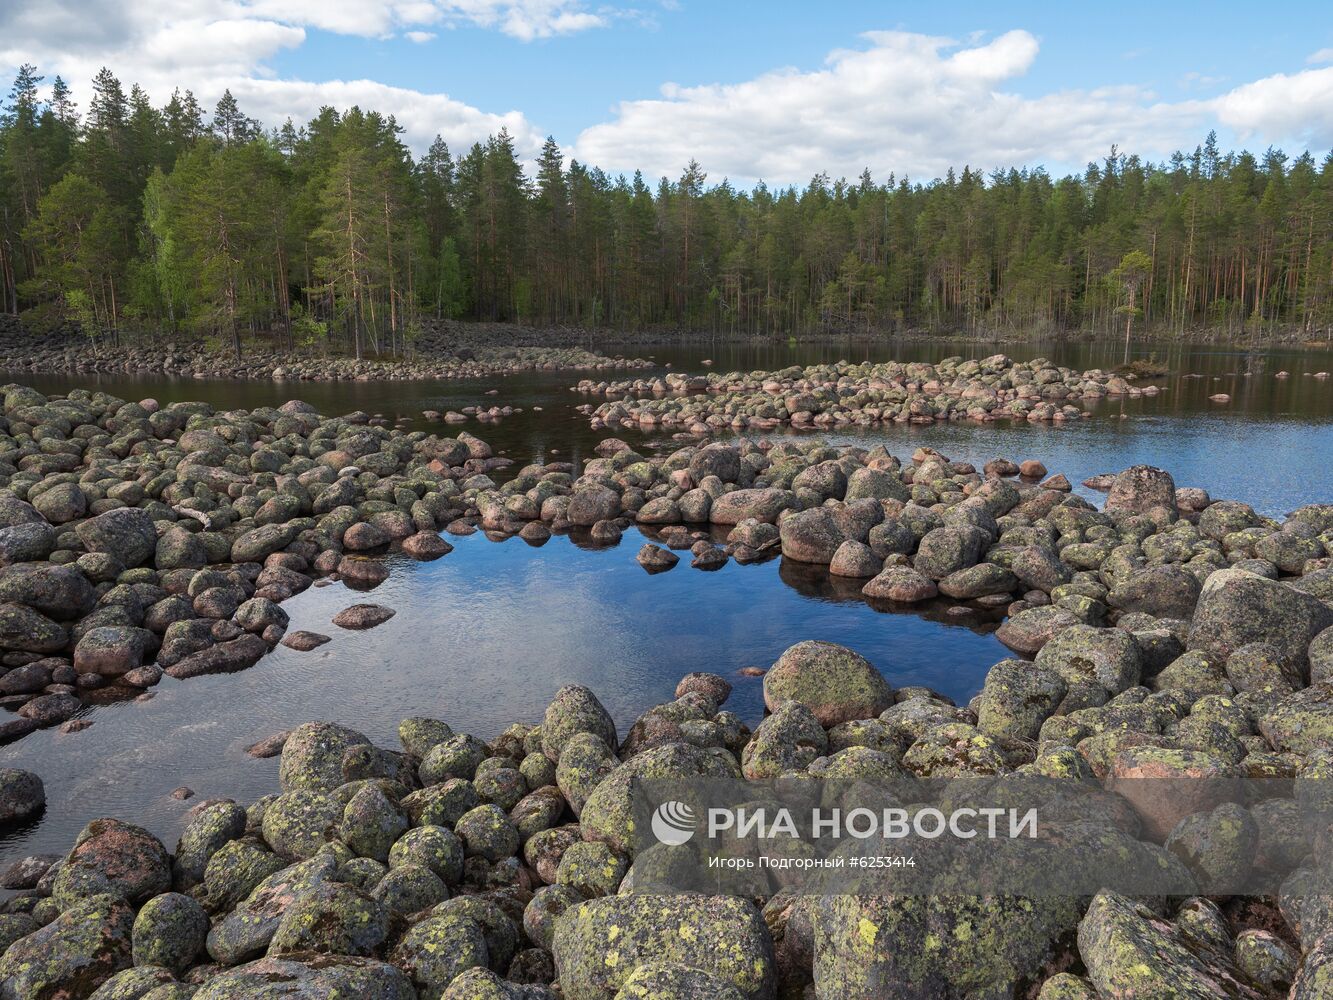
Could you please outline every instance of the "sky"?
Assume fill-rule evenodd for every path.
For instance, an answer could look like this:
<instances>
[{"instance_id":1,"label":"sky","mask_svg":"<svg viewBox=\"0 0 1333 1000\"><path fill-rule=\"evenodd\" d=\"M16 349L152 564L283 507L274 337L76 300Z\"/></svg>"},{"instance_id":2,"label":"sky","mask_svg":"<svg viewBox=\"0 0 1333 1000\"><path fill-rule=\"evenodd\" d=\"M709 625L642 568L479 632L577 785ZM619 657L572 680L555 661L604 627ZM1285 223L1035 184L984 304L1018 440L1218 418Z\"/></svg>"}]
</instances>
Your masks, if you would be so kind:
<instances>
[{"instance_id":1,"label":"sky","mask_svg":"<svg viewBox=\"0 0 1333 1000\"><path fill-rule=\"evenodd\" d=\"M613 172L677 177L694 157L713 183L803 185L814 175L934 178L951 168L1043 167L1059 175L1103 158L1113 145L1154 161L1192 149L1216 128L1224 148L1311 150L1320 160L1333 146L1333 17L1326 3L1123 1L1116 4L826 1L599 0L158 0L150 4L81 0L0 0L0 77L31 61L50 80L60 73L86 107L92 75L105 64L126 84L139 82L160 106L176 86L192 89L207 108L229 87L245 112L269 125L309 119L323 106L373 108L396 116L413 151L422 152L437 133L458 151L505 126L527 158L551 135L568 155Z\"/></svg>"}]
</instances>

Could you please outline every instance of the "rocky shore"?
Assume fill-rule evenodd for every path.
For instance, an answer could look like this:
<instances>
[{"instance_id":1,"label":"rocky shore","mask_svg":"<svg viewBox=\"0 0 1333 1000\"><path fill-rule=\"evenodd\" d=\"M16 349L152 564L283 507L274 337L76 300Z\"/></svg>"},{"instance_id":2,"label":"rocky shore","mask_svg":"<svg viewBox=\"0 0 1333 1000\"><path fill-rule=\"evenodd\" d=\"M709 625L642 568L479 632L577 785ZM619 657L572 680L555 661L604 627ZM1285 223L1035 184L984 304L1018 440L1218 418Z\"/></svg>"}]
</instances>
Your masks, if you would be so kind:
<instances>
[{"instance_id":1,"label":"rocky shore","mask_svg":"<svg viewBox=\"0 0 1333 1000\"><path fill-rule=\"evenodd\" d=\"M410 357L356 358L306 351L291 352L248 346L239 359L231 348L163 337L161 343L93 344L69 330L45 336L31 334L10 317L0 316L0 370L12 374L71 375L162 375L185 378L220 378L292 381L352 381L477 378L531 371L642 369L653 365L641 358L610 357L574 344L516 344L502 337L488 338L473 329L459 335L431 334L414 347Z\"/></svg>"},{"instance_id":2,"label":"rocky shore","mask_svg":"<svg viewBox=\"0 0 1333 1000\"><path fill-rule=\"evenodd\" d=\"M310 722L254 751L281 754L280 789L250 805L207 799L194 808L174 850L125 818L91 822L65 856L21 859L0 880L15 895L0 905L0 998L401 998L963 998L1326 997L1333 970L1333 894L1323 841L1303 850L1290 800L1130 800L1124 824L1199 889L1188 897L1013 898L994 895L804 895L776 882L760 897L664 895L651 852L636 853L629 796L642 780L842 775L862 779L1037 775L1096 789L1133 776L1298 779L1317 790L1333 764L1333 504L1309 504L1276 521L1142 465L1087 483L1108 493L1100 511L1038 463L997 459L979 470L924 448L902 461L882 449L744 440L645 457L614 437L580 470L567 463L526 466L501 486L488 475L507 463L478 438L405 433L363 414L324 418L303 404L231 412L75 391L63 399L8 385L0 447L0 629L9 740L42 724L74 723L85 700L145 690L161 678L246 668L277 642L312 649L328 637L286 631L282 600L326 575L371 588L389 572L380 556L394 547L424 559L448 553L438 528L544 542L556 531L606 545L634 524L656 537L637 556L648 572L670 569L686 548L700 570L773 556L827 570L891 606L939 597L1006 615L997 636L1019 656L999 662L967 706L921 688L896 689L856 652L823 642L794 645L763 676L768 713L753 732L726 708L730 682L702 672L682 679L674 699L620 728L586 687L559 690L543 718L517 724L489 743L432 719L404 720L398 747L382 748L335 722ZM0 826L38 815L45 795L40 775L0 770ZM393 609L357 603L338 614L339 628L373 627ZM1281 875L1278 893L1236 896L1207 889Z\"/></svg>"},{"instance_id":3,"label":"rocky shore","mask_svg":"<svg viewBox=\"0 0 1333 1000\"><path fill-rule=\"evenodd\" d=\"M1039 359L1018 363L1001 354L979 360L945 359L936 364L895 362L850 364L846 362L787 368L780 371L694 375L673 372L659 377L617 381L581 380L574 388L579 393L611 397L606 403L582 406L594 428L679 429L686 434L703 435L726 429L763 431L784 427L831 429L889 423L931 424L937 421L1010 419L1057 423L1089 415L1078 403L1114 396L1153 395L1160 387L1097 369L1079 372Z\"/></svg>"}]
</instances>

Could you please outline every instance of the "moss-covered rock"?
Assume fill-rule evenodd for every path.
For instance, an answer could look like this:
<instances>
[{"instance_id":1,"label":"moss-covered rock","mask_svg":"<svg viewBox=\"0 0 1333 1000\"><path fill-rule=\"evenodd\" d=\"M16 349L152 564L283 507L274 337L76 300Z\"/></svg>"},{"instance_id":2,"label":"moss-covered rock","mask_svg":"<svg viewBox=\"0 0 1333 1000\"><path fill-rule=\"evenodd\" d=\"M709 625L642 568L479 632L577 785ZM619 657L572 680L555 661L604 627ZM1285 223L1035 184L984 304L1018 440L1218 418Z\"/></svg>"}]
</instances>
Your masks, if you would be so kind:
<instances>
[{"instance_id":1,"label":"moss-covered rock","mask_svg":"<svg viewBox=\"0 0 1333 1000\"><path fill-rule=\"evenodd\" d=\"M343 783L342 764L343 755L349 747L370 743L365 736L346 727L326 722L311 722L299 726L291 732L283 747L279 772L280 781L284 792L299 789L318 791L332 790Z\"/></svg>"},{"instance_id":2,"label":"moss-covered rock","mask_svg":"<svg viewBox=\"0 0 1333 1000\"><path fill-rule=\"evenodd\" d=\"M1074 927L1079 915L1073 900L949 895L925 896L836 896L823 897L812 915L814 934L814 982L817 996L865 1000L887 996L955 1000L1010 996L1019 980L1032 978L1052 951L1054 941Z\"/></svg>"},{"instance_id":3,"label":"moss-covered rock","mask_svg":"<svg viewBox=\"0 0 1333 1000\"><path fill-rule=\"evenodd\" d=\"M803 641L787 649L766 674L763 681L765 702L771 711L784 702L793 701L806 705L825 728L849 720L873 718L892 704L892 694L889 684L875 667L854 651L832 643L819 641Z\"/></svg>"},{"instance_id":4,"label":"moss-covered rock","mask_svg":"<svg viewBox=\"0 0 1333 1000\"><path fill-rule=\"evenodd\" d=\"M284 793L269 803L263 814L262 829L264 840L279 856L296 860L311 858L332 838L338 834L343 816L343 808L335 798L322 792L300 789Z\"/></svg>"},{"instance_id":5,"label":"moss-covered rock","mask_svg":"<svg viewBox=\"0 0 1333 1000\"><path fill-rule=\"evenodd\" d=\"M142 965L134 968L121 971L106 981L91 995L90 1000L142 1000L152 991L161 986L176 983L175 978L169 969Z\"/></svg>"},{"instance_id":6,"label":"moss-covered rock","mask_svg":"<svg viewBox=\"0 0 1333 1000\"><path fill-rule=\"evenodd\" d=\"M321 855L275 873L262 881L236 908L214 924L207 937L206 947L213 959L223 965L234 965L264 954L277 930L284 913L306 896L318 891L336 877L338 864L330 855Z\"/></svg>"},{"instance_id":7,"label":"moss-covered rock","mask_svg":"<svg viewBox=\"0 0 1333 1000\"><path fill-rule=\"evenodd\" d=\"M388 936L389 918L386 908L366 894L350 886L334 882L324 882L303 893L284 908L269 945L268 954L273 957L312 952L334 955L370 956L376 952Z\"/></svg>"},{"instance_id":8,"label":"moss-covered rock","mask_svg":"<svg viewBox=\"0 0 1333 1000\"><path fill-rule=\"evenodd\" d=\"M52 895L63 908L80 899L107 893L119 896L132 903L138 903L171 888L171 870L166 850L157 838L142 828L113 819L99 819L91 822L79 833L75 846L59 870L52 887Z\"/></svg>"},{"instance_id":9,"label":"moss-covered rock","mask_svg":"<svg viewBox=\"0 0 1333 1000\"><path fill-rule=\"evenodd\" d=\"M686 966L650 961L639 965L624 982L615 996L615 1000L743 1000L744 995L733 986L704 971Z\"/></svg>"},{"instance_id":10,"label":"moss-covered rock","mask_svg":"<svg viewBox=\"0 0 1333 1000\"><path fill-rule=\"evenodd\" d=\"M423 998L439 996L455 978L470 968L486 968L489 962L485 938L481 929L475 921L459 914L447 914L428 918L414 925L400 940L391 953L391 962L409 976Z\"/></svg>"},{"instance_id":11,"label":"moss-covered rock","mask_svg":"<svg viewBox=\"0 0 1333 1000\"><path fill-rule=\"evenodd\" d=\"M1313 596L1280 582L1230 567L1214 572L1206 579L1191 624L1188 641L1189 648L1207 651L1224 663L1234 650L1251 642L1269 642L1292 662L1306 668L1308 646L1319 632L1333 625L1333 608Z\"/></svg>"},{"instance_id":12,"label":"moss-covered rock","mask_svg":"<svg viewBox=\"0 0 1333 1000\"><path fill-rule=\"evenodd\" d=\"M639 966L647 962L658 961L697 969L736 990L744 998L772 998L776 984L771 940L766 926L754 905L735 897L634 895L598 898L567 912L557 920L553 949L562 987L568 1000L611 1000Z\"/></svg>"},{"instance_id":13,"label":"moss-covered rock","mask_svg":"<svg viewBox=\"0 0 1333 1000\"><path fill-rule=\"evenodd\" d=\"M1195 949L1183 941L1177 931L1145 906L1113 892L1102 891L1094 899L1078 928L1078 946L1089 976L1101 996L1112 1000L1261 1000L1263 994L1249 983L1247 977L1224 957Z\"/></svg>"},{"instance_id":14,"label":"moss-covered rock","mask_svg":"<svg viewBox=\"0 0 1333 1000\"><path fill-rule=\"evenodd\" d=\"M77 901L49 923L10 946L0 959L0 996L7 1000L64 1000L75 997L85 997L116 973L130 966L134 912L122 897L104 894Z\"/></svg>"},{"instance_id":15,"label":"moss-covered rock","mask_svg":"<svg viewBox=\"0 0 1333 1000\"><path fill-rule=\"evenodd\" d=\"M204 948L209 928L208 914L193 897L173 892L153 897L143 905L135 919L132 932L133 960L136 965L163 967L179 975L187 970Z\"/></svg>"},{"instance_id":16,"label":"moss-covered rock","mask_svg":"<svg viewBox=\"0 0 1333 1000\"><path fill-rule=\"evenodd\" d=\"M567 685L559 690L545 712L541 726L542 750L551 761L558 762L567 743L579 733L589 733L599 738L608 747L618 746L615 723L590 689L579 685Z\"/></svg>"},{"instance_id":17,"label":"moss-covered rock","mask_svg":"<svg viewBox=\"0 0 1333 1000\"><path fill-rule=\"evenodd\" d=\"M187 889L203 881L209 861L224 845L243 836L246 826L246 811L234 802L219 802L207 806L193 815L180 836L174 853L173 864L176 887L182 889Z\"/></svg>"},{"instance_id":18,"label":"moss-covered rock","mask_svg":"<svg viewBox=\"0 0 1333 1000\"><path fill-rule=\"evenodd\" d=\"M207 981L195 995L195 1000L417 1000L416 992L407 976L393 965L378 960L345 956L314 956L295 956L289 959L266 958L223 972Z\"/></svg>"},{"instance_id":19,"label":"moss-covered rock","mask_svg":"<svg viewBox=\"0 0 1333 1000\"><path fill-rule=\"evenodd\" d=\"M1037 738L1043 722L1054 713L1064 698L1068 689L1065 681L1058 672L1024 660L1006 659L992 666L987 674L978 706L978 728L990 737L1032 739Z\"/></svg>"}]
</instances>

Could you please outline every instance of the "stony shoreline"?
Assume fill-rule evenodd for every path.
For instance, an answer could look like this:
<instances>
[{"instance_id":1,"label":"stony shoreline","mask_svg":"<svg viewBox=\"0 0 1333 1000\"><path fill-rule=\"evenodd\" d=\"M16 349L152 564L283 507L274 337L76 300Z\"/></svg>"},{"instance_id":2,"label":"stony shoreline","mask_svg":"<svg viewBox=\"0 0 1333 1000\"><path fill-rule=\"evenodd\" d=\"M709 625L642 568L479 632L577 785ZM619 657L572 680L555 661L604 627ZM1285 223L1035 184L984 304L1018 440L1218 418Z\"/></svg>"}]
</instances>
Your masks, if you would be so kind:
<instances>
[{"instance_id":1,"label":"stony shoreline","mask_svg":"<svg viewBox=\"0 0 1333 1000\"><path fill-rule=\"evenodd\" d=\"M708 777L1041 775L1093 787L1125 775L1323 778L1333 760L1333 504L1309 504L1277 522L1143 465L1087 483L1108 493L1100 511L1038 463L997 459L979 470L922 447L905 462L878 448L743 440L646 457L609 438L581 471L566 463L527 466L501 487L488 475L507 463L478 438L407 433L362 414L324 418L302 403L226 413L192 402L161 407L78 390L61 399L8 385L0 445L0 641L9 740L42 724L76 723L82 696L146 690L163 676L245 669L278 642L311 649L327 637L286 631L281 601L326 576L373 588L391 547L423 559L447 554L439 528L541 542L564 530L605 545L633 524L656 536L637 556L649 573L671 568L686 547L698 569L781 556L858 583L867 599L901 605L944 595L959 606L1004 611L999 638L1022 657L998 662L966 707L923 688L894 689L857 653L826 643L798 643L765 673L766 718L753 732L725 708L730 683L705 672L682 679L675 698L620 729L587 688L562 688L539 724L519 723L488 744L434 719L405 719L393 750L332 722L310 722L254 751L281 754L280 791L249 805L207 799L195 807L174 851L124 818L93 821L64 858L22 859L3 875L14 895L0 909L0 997L302 997L591 998L1036 996L1043 1000L1136 996L1269 997L1321 998L1333 966L1328 872L1291 843L1292 816L1280 802L1134 804L1135 825L1201 887L1197 897L1143 901L1104 891L1093 900L878 897L678 897L658 894L626 837L626 795L638 779ZM0 770L0 826L39 813L44 795L39 774ZM1204 897L1211 879L1283 872L1277 898ZM339 614L341 627L372 627L393 609L356 603ZM960 951L929 947L929 938L977 943Z\"/></svg>"},{"instance_id":2,"label":"stony shoreline","mask_svg":"<svg viewBox=\"0 0 1333 1000\"><path fill-rule=\"evenodd\" d=\"M773 372L687 374L671 373L654 378L613 381L582 380L573 388L581 394L608 396L607 403L580 406L594 428L680 429L687 434L704 435L724 430L768 431L782 427L827 429L895 423L930 424L939 421L1008 419L1058 423L1089 416L1081 404L1106 397L1156 395L1161 387L1098 369L1079 372L1039 359L1021 363L999 354L978 360L947 358L935 364L894 362L853 364L845 362L788 368Z\"/></svg>"},{"instance_id":3,"label":"stony shoreline","mask_svg":"<svg viewBox=\"0 0 1333 1000\"><path fill-rule=\"evenodd\" d=\"M161 343L92 344L68 330L44 336L30 335L10 317L0 316L0 372L35 375L136 375L293 381L360 381L479 378L533 371L619 370L653 368L653 363L641 358L611 357L555 335L553 343L524 343L506 338L486 326L450 336L451 325L424 338L408 357L376 357L369 353L363 359L306 351L287 352L248 344L239 359L229 347L208 346L205 342L164 338Z\"/></svg>"}]
</instances>

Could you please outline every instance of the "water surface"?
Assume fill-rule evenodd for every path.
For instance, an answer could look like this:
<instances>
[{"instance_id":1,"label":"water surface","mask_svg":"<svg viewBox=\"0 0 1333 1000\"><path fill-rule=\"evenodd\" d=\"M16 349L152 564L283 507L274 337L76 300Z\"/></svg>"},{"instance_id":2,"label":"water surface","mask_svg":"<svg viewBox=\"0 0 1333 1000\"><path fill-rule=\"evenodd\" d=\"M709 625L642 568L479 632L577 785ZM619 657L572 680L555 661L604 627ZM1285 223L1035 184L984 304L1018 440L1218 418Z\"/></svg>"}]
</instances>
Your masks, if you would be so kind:
<instances>
[{"instance_id":1,"label":"water surface","mask_svg":"<svg viewBox=\"0 0 1333 1000\"><path fill-rule=\"evenodd\" d=\"M43 730L0 750L0 765L32 769L45 780L49 804L40 820L0 838L0 863L35 850L63 852L87 820L111 814L147 825L172 845L189 803L168 797L182 784L204 797L229 796L246 801L276 789L277 761L253 761L243 751L253 741L314 718L351 724L381 745L395 746L397 721L409 715L434 715L486 739L515 721L536 722L551 695L564 682L591 685L625 731L643 709L670 698L680 675L693 670L717 671L736 684L730 707L753 725L762 714L761 681L737 675L743 665L768 666L786 647L805 638L838 641L866 655L895 685L926 684L964 702L978 690L988 667L1006 654L984 620L951 618L941 606L894 614L872 609L859 596L859 584L784 560L705 573L681 566L651 577L633 561L643 537L631 530L614 549L588 550L561 536L536 549L517 539L495 544L480 534L455 540L456 551L435 563L394 560L391 579L367 597L336 584L310 590L286 603L292 626L333 634L335 641L308 654L281 648L244 673L161 683L148 701L86 708L93 727L75 734ZM826 437L865 444L882 443L905 460L919 444L979 465L993 457L1036 458L1074 482L1143 461L1170 469L1180 486L1198 486L1277 516L1302 503L1333 500L1333 381L1313 377L1333 369L1333 351L1254 354L1222 348L1156 348L1156 356L1171 367L1158 396L1093 402L1088 418L1061 426L1007 422L891 426ZM598 399L569 391L581 377L620 379L627 373L541 372L466 381L300 383L122 377L83 379L3 375L53 393L97 387L129 399L206 400L220 408L251 407L302 398L329 415L361 410L448 434L464 427L521 463L588 458L607 431L594 431L575 406ZM983 357L1001 350L1018 359L1041 356L1078 369L1115 367L1123 349L1117 344L968 345L849 341L791 345L694 344L683 349L612 347L607 352L648 357L677 371L772 369L828 361ZM459 409L472 404L522 406L524 412L495 424L437 425L420 420L421 410ZM368 633L341 632L328 622L345 605L367 599L393 607L397 617ZM616 431L642 451L659 454L681 446L668 435ZM1228 404L1208 400L1218 391L1232 395Z\"/></svg>"}]
</instances>

